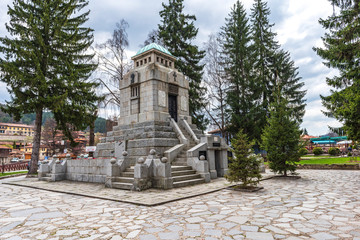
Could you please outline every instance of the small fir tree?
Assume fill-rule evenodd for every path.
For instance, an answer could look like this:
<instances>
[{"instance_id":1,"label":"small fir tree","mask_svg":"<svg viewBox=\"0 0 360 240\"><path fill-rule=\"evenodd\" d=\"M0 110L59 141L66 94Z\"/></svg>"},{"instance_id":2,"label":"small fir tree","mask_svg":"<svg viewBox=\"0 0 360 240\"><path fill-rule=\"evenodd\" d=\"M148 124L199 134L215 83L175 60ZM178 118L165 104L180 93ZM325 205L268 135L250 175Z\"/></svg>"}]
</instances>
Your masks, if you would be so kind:
<instances>
[{"instance_id":1,"label":"small fir tree","mask_svg":"<svg viewBox=\"0 0 360 240\"><path fill-rule=\"evenodd\" d=\"M231 159L231 163L229 165L229 171L227 175L226 174L226 179L231 182L237 182L242 181L240 186L245 188L250 186L253 187L257 185L262 177L260 173L260 165L261 161L258 156L254 154L252 148L252 144L248 140L247 136L241 129L231 141L232 146L235 157Z\"/></svg>"},{"instance_id":2,"label":"small fir tree","mask_svg":"<svg viewBox=\"0 0 360 240\"><path fill-rule=\"evenodd\" d=\"M296 169L297 163L299 161L300 155L299 151L301 147L300 138L301 130L300 132L298 122L293 118L286 99L279 97L280 93L277 97L278 100L272 104L270 112L270 118L268 119L268 123L264 130L262 137L263 143L263 149L267 151L267 158L269 162L269 167L273 172L282 174L286 177L288 171L294 173Z\"/></svg>"}]
</instances>

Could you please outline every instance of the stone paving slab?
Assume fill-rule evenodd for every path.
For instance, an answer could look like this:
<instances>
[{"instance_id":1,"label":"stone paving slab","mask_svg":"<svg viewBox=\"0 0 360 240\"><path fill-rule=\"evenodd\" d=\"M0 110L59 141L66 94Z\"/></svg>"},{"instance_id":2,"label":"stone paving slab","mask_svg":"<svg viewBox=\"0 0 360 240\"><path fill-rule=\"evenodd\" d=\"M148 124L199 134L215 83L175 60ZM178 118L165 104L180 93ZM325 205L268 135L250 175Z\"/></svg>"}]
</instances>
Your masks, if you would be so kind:
<instances>
[{"instance_id":1,"label":"stone paving slab","mask_svg":"<svg viewBox=\"0 0 360 240\"><path fill-rule=\"evenodd\" d=\"M72 194L76 195L96 198L105 200L109 200L146 206L155 206L171 202L215 192L226 188L232 185L224 178L213 179L210 183L201 184L180 188L176 188L167 190L149 189L141 192L117 189L106 188L103 184L68 181L68 180L56 182L52 182L40 181L36 178L22 178L24 179L5 182L5 184L27 187L55 192ZM274 175L269 172L264 174L263 175L263 180L271 178Z\"/></svg>"},{"instance_id":2,"label":"stone paving slab","mask_svg":"<svg viewBox=\"0 0 360 240\"><path fill-rule=\"evenodd\" d=\"M282 178L274 178L260 183L264 190L252 193L239 192L226 189L157 206L150 207L61 193L11 185L0 184L0 240L29 239L64 240L79 239L109 239L113 240L124 239L149 240L156 239L204 239L208 240L219 239L251 239L255 240L272 239L300 240L305 239L327 239L360 240L360 171L332 171L300 170L301 179L293 180Z\"/></svg>"}]
</instances>

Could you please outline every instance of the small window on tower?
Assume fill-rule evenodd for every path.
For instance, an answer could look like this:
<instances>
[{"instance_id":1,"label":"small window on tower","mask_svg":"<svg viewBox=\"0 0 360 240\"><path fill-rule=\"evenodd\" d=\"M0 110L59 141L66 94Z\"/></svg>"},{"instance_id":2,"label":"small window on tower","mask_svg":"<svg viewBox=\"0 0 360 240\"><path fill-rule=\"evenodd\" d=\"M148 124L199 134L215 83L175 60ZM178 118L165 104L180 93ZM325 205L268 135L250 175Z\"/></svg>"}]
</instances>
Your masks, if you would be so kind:
<instances>
[{"instance_id":1,"label":"small window on tower","mask_svg":"<svg viewBox=\"0 0 360 240\"><path fill-rule=\"evenodd\" d=\"M158 57L157 57L157 61L158 63L160 58Z\"/></svg>"},{"instance_id":2,"label":"small window on tower","mask_svg":"<svg viewBox=\"0 0 360 240\"><path fill-rule=\"evenodd\" d=\"M151 61L151 57L149 57L148 60L149 64Z\"/></svg>"},{"instance_id":3,"label":"small window on tower","mask_svg":"<svg viewBox=\"0 0 360 240\"><path fill-rule=\"evenodd\" d=\"M136 66L139 67L139 62L136 62Z\"/></svg>"},{"instance_id":4,"label":"small window on tower","mask_svg":"<svg viewBox=\"0 0 360 240\"><path fill-rule=\"evenodd\" d=\"M138 85L139 86L135 86L131 88L131 98L135 98L139 97L140 90L140 86Z\"/></svg>"},{"instance_id":5,"label":"small window on tower","mask_svg":"<svg viewBox=\"0 0 360 240\"><path fill-rule=\"evenodd\" d=\"M145 57L144 62L145 65L147 63L147 59Z\"/></svg>"}]
</instances>

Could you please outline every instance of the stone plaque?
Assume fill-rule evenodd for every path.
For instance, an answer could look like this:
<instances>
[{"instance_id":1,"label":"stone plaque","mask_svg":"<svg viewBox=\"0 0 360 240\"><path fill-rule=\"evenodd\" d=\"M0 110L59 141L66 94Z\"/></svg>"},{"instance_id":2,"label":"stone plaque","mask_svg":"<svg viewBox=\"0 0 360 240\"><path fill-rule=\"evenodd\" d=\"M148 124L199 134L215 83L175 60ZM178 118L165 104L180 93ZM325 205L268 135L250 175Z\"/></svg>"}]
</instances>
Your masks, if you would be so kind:
<instances>
[{"instance_id":1,"label":"stone plaque","mask_svg":"<svg viewBox=\"0 0 360 240\"><path fill-rule=\"evenodd\" d=\"M165 91L163 91L159 90L158 93L158 105L162 107L166 107L166 95Z\"/></svg>"},{"instance_id":2,"label":"stone plaque","mask_svg":"<svg viewBox=\"0 0 360 240\"><path fill-rule=\"evenodd\" d=\"M169 84L169 94L178 95L179 89L179 87L178 86L173 84Z\"/></svg>"},{"instance_id":3,"label":"stone plaque","mask_svg":"<svg viewBox=\"0 0 360 240\"><path fill-rule=\"evenodd\" d=\"M181 96L181 110L183 111L187 111L187 106L188 102L187 104L187 98L185 96Z\"/></svg>"}]
</instances>

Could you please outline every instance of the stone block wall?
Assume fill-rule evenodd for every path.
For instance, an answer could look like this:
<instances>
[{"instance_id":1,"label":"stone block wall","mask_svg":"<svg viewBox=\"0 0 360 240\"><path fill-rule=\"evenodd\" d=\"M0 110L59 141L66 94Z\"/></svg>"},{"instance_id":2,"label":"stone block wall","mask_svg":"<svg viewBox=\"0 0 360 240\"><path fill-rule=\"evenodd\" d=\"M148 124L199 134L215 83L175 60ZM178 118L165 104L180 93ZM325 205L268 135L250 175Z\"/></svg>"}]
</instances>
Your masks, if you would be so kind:
<instances>
[{"instance_id":1,"label":"stone block wall","mask_svg":"<svg viewBox=\"0 0 360 240\"><path fill-rule=\"evenodd\" d=\"M77 159L73 160L67 160L66 179L68 180L86 182L101 183L105 183L108 169L110 166L110 159Z\"/></svg>"}]
</instances>

